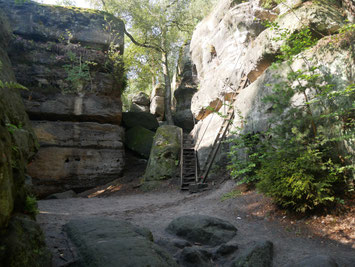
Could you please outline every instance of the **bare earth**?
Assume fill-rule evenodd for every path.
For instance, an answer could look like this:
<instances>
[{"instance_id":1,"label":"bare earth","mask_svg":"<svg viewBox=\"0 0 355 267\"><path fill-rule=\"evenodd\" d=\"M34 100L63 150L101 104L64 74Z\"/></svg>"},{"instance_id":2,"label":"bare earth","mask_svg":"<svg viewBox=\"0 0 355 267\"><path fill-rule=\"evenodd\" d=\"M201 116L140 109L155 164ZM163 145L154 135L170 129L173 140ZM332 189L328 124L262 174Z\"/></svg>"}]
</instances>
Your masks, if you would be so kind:
<instances>
[{"instance_id":1,"label":"bare earth","mask_svg":"<svg viewBox=\"0 0 355 267\"><path fill-rule=\"evenodd\" d=\"M314 216L310 218L296 219L277 210L269 199L253 191L242 192L236 197L221 201L222 196L235 188L234 181L228 180L212 190L196 194L191 194L179 191L177 186L168 186L163 190L145 193L134 190L119 193L123 186L116 183L106 186L106 191L102 188L86 193L87 196L102 195L106 197L77 198L58 200L39 200L40 213L37 218L45 233L47 243L54 255L53 262L54 266L67 266L78 257L75 249L62 230L62 226L73 218L105 217L125 219L137 225L149 228L152 232L155 240L169 236L163 231L171 220L181 215L194 214L201 214L215 216L230 221L238 228L237 241L240 249L244 249L254 241L261 240L271 240L274 244L274 266L283 266L292 262L296 262L304 257L318 254L329 255L336 259L340 266L355 266L355 219L353 210L342 215ZM340 221L345 220L345 224Z\"/></svg>"}]
</instances>

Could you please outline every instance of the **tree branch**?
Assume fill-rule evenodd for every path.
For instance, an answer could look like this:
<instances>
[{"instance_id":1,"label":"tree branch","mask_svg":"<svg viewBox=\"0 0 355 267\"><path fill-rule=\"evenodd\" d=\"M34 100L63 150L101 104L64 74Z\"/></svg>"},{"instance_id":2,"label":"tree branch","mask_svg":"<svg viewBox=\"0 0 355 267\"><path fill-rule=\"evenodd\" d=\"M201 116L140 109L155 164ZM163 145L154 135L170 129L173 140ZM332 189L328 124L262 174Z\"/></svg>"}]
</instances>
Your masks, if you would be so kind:
<instances>
[{"instance_id":1,"label":"tree branch","mask_svg":"<svg viewBox=\"0 0 355 267\"><path fill-rule=\"evenodd\" d=\"M134 37L127 31L125 27L124 28L124 32L134 44L141 47L153 49L157 51L158 52L164 52L164 50L160 47L154 45L150 45L145 43L140 43L134 39Z\"/></svg>"}]
</instances>

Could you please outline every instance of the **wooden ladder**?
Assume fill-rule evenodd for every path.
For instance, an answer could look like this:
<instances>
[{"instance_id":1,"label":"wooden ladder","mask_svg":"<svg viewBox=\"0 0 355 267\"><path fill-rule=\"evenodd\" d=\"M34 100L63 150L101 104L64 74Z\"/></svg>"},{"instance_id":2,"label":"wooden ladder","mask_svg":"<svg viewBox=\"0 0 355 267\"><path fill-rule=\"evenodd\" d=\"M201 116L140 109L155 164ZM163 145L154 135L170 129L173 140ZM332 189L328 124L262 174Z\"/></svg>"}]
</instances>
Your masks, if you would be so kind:
<instances>
[{"instance_id":1,"label":"wooden ladder","mask_svg":"<svg viewBox=\"0 0 355 267\"><path fill-rule=\"evenodd\" d=\"M183 136L182 140L181 159L180 158L181 169L180 173L181 179L181 190L189 190L191 184L197 184L198 164L196 154L194 147L194 143L193 138L189 135L184 133Z\"/></svg>"},{"instance_id":2,"label":"wooden ladder","mask_svg":"<svg viewBox=\"0 0 355 267\"><path fill-rule=\"evenodd\" d=\"M239 92L249 85L249 81L246 75L241 80L238 88L233 95L232 100L230 105L226 116L225 116L222 124L215 139L211 150L208 156L205 164L201 172L202 173L200 177L198 182L201 183L205 183L207 177L211 168L218 151L220 147L221 143L225 136L234 117L235 112L234 111L234 103Z\"/></svg>"}]
</instances>

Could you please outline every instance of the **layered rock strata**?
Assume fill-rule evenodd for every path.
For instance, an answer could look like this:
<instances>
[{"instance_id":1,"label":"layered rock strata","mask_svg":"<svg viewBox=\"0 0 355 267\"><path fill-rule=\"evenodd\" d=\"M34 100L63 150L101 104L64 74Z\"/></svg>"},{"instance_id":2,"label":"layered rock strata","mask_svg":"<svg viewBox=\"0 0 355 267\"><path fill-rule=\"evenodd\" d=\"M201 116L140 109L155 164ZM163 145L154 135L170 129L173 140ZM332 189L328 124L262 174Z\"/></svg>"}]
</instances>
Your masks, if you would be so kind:
<instances>
[{"instance_id":1,"label":"layered rock strata","mask_svg":"<svg viewBox=\"0 0 355 267\"><path fill-rule=\"evenodd\" d=\"M41 145L41 149L32 163L27 167L38 195L43 196L53 193L70 189L81 190L109 182L121 174L124 164L124 151L123 142L124 132L120 126L122 114L120 93L124 85L124 78L121 63L110 60L114 53L117 57L123 54L123 22L99 11L43 5L31 2L17 4L8 1L0 2L0 6L7 9L14 36L9 53L17 80L29 89L22 94L26 109L32 122Z\"/></svg>"},{"instance_id":2,"label":"layered rock strata","mask_svg":"<svg viewBox=\"0 0 355 267\"><path fill-rule=\"evenodd\" d=\"M346 18L344 10L335 3L310 1L306 2L294 0L283 2L274 8L264 8L266 1L251 1L243 3L239 1L224 0L219 2L214 11L198 25L192 37L190 51L193 64L196 69L199 82L199 89L192 99L191 110L198 122L193 131L200 164L205 162L223 119L212 111L217 111L223 115L230 104L231 98L238 86L242 77L246 75L252 83L238 95L234 104L234 108L238 115L233 123L237 130L241 127L254 132L265 130L270 126L268 120L271 111L270 106L265 104L262 99L271 92L271 88L265 85L279 82L274 77L280 72L268 69L280 52L280 48L285 40L279 39L280 31L287 30L291 33L296 33L303 28L310 28L319 42L321 49L318 47L306 52L306 56L317 66L328 66L327 69L323 68L324 73L333 75L335 84L341 86L353 83L352 70L351 42L346 44L342 47L338 46L333 50L331 41L326 41L327 37L335 34L344 25ZM265 21L274 21L279 25L279 29L264 27ZM293 65L298 69L303 67L300 60ZM283 68L281 75L287 75L287 68ZM329 50L334 51L331 56Z\"/></svg>"}]
</instances>

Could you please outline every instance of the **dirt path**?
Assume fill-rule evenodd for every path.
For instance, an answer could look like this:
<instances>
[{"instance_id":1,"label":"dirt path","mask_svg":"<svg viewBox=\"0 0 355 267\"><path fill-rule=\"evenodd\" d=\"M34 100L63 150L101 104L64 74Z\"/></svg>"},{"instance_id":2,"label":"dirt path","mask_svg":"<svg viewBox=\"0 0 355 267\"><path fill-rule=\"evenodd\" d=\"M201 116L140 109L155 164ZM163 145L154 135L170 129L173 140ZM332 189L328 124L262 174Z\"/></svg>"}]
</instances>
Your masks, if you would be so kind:
<instances>
[{"instance_id":1,"label":"dirt path","mask_svg":"<svg viewBox=\"0 0 355 267\"><path fill-rule=\"evenodd\" d=\"M268 200L254 192L239 196L235 198L221 201L222 196L233 189L234 185L233 181L227 181L220 188L202 193L191 195L187 193L182 193L176 189L165 192L157 192L134 194L103 198L78 198L59 200L45 200L39 201L40 214L38 220L46 235L46 240L54 255L54 266L67 266L77 257L75 249L62 231L62 226L71 219L93 217L93 216L125 219L137 225L149 228L156 239L166 237L164 229L173 218L188 214L201 214L219 217L235 224L238 229L238 242L241 250L249 245L252 241L270 239L274 244L274 266L281 266L309 255L321 254L330 255L336 259L342 266L355 266L355 249L331 240L313 236L311 232L304 228L301 221L294 223L303 227L289 228L278 221L268 219L265 209Z\"/></svg>"}]
</instances>

